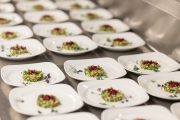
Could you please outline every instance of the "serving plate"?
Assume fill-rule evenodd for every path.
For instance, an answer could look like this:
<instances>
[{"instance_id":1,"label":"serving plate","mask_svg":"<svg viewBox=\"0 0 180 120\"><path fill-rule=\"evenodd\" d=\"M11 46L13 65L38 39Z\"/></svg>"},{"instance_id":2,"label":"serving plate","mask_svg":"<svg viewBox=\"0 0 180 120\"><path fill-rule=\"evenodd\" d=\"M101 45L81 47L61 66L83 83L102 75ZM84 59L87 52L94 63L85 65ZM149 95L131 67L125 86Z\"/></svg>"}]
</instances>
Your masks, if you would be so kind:
<instances>
[{"instance_id":1,"label":"serving plate","mask_svg":"<svg viewBox=\"0 0 180 120\"><path fill-rule=\"evenodd\" d=\"M53 10L57 8L55 4L51 1L47 0L39 0L35 1L26 1L18 2L16 5L17 9L21 11L27 12L28 11L35 11L33 8L33 6L38 5L40 5L44 7L44 10Z\"/></svg>"},{"instance_id":2,"label":"serving plate","mask_svg":"<svg viewBox=\"0 0 180 120\"><path fill-rule=\"evenodd\" d=\"M180 93L173 93L167 92L165 87L166 85L164 84L171 81L175 81L180 83L180 78L179 80L180 74L180 72L173 72L169 73L162 73L150 75L143 75L139 77L138 76L138 81L139 85L143 87L147 92L148 93L153 96L164 99L171 100L180 100Z\"/></svg>"},{"instance_id":3,"label":"serving plate","mask_svg":"<svg viewBox=\"0 0 180 120\"><path fill-rule=\"evenodd\" d=\"M137 34L130 32L126 32L124 33L118 33L102 34L94 34L92 37L93 41L94 41L101 47L109 50L116 51L125 51L134 49L142 46L146 44L145 43L144 40L137 35ZM121 46L117 46L113 44L114 39L115 40L119 40L117 39L121 40L125 40L127 41L127 45L125 42L125 44Z\"/></svg>"},{"instance_id":4,"label":"serving plate","mask_svg":"<svg viewBox=\"0 0 180 120\"><path fill-rule=\"evenodd\" d=\"M96 7L96 6L92 1L86 0L59 0L61 1L56 1L56 3L59 9L67 10L67 11L75 9L92 9Z\"/></svg>"},{"instance_id":5,"label":"serving plate","mask_svg":"<svg viewBox=\"0 0 180 120\"><path fill-rule=\"evenodd\" d=\"M36 35L43 37L53 37L68 36L77 35L82 33L82 31L76 24L69 22L64 22L66 23L47 24L38 24L33 26L33 30ZM53 35L51 34L51 30L55 28L58 28L65 29L67 33L67 35Z\"/></svg>"},{"instance_id":6,"label":"serving plate","mask_svg":"<svg viewBox=\"0 0 180 120\"><path fill-rule=\"evenodd\" d=\"M180 108L179 110L180 106L180 102L175 102L177 103L173 103L170 108L173 114L176 115L180 120Z\"/></svg>"},{"instance_id":7,"label":"serving plate","mask_svg":"<svg viewBox=\"0 0 180 120\"><path fill-rule=\"evenodd\" d=\"M33 39L29 39L25 40L15 40L7 42L0 43L0 58L2 58L10 60L22 60L27 59L43 54L46 50L42 44L37 40ZM16 45L20 45L26 47L28 51L29 52L21 55L13 55L15 56L10 55L10 48Z\"/></svg>"},{"instance_id":8,"label":"serving plate","mask_svg":"<svg viewBox=\"0 0 180 120\"><path fill-rule=\"evenodd\" d=\"M82 23L81 25L84 30L91 33L118 33L128 31L130 29L126 24L121 21L117 19L113 19L109 20L100 20L86 21L82 22ZM114 30L113 32L105 31L101 31L99 30L102 25L106 25L111 26Z\"/></svg>"},{"instance_id":9,"label":"serving plate","mask_svg":"<svg viewBox=\"0 0 180 120\"><path fill-rule=\"evenodd\" d=\"M114 59L110 58L93 58L95 59L90 59L74 60L69 60L64 63L64 68L66 73L72 78L77 79L75 80L85 81L89 81L104 80L108 80L118 78L123 76L127 73L126 72L122 66L122 65L117 63ZM103 76L99 78L97 77L90 77L86 75L85 74L85 69L89 66L98 66L98 65L103 68L106 74L106 77Z\"/></svg>"},{"instance_id":10,"label":"serving plate","mask_svg":"<svg viewBox=\"0 0 180 120\"><path fill-rule=\"evenodd\" d=\"M45 47L49 50L56 53L64 55L77 55L82 54L95 50L97 47L96 43L94 43L91 39L86 36L81 35L79 36L71 36L67 37L51 38L46 38L43 42ZM83 49L80 50L68 50L61 48L63 47L63 43L71 42L71 41L77 44L78 44L79 47Z\"/></svg>"},{"instance_id":11,"label":"serving plate","mask_svg":"<svg viewBox=\"0 0 180 120\"><path fill-rule=\"evenodd\" d=\"M4 42L14 40L21 40L29 38L33 36L33 34L30 28L24 25L20 25L18 26L14 26L4 27L0 27L0 42ZM4 33L5 32L11 32L16 34L16 37L11 39L6 39L2 37L2 33Z\"/></svg>"},{"instance_id":12,"label":"serving plate","mask_svg":"<svg viewBox=\"0 0 180 120\"><path fill-rule=\"evenodd\" d=\"M11 89L9 96L9 101L12 108L19 113L27 115L50 115L67 113L80 109L83 105L83 103L80 97L71 86L64 84L59 84L55 85L36 85L25 87ZM59 101L60 102L59 106L57 106L53 108L45 108L38 106L37 102L38 98L39 95L52 95L56 97Z\"/></svg>"},{"instance_id":13,"label":"serving plate","mask_svg":"<svg viewBox=\"0 0 180 120\"><path fill-rule=\"evenodd\" d=\"M118 79L106 81L102 81L86 82L81 82L78 86L77 91L78 89L78 93L82 98L85 103L92 106L100 108L111 108L116 107L120 108L133 106L141 104L147 101L148 101L149 97L141 87L139 87L137 83L130 79L124 78L120 79ZM114 102L108 102L103 99L101 95L102 95L102 93L105 89L109 89L112 88L121 91L124 95L125 96L121 100Z\"/></svg>"},{"instance_id":14,"label":"serving plate","mask_svg":"<svg viewBox=\"0 0 180 120\"><path fill-rule=\"evenodd\" d=\"M147 106L141 106L128 108L116 109L110 109L103 111L102 115L101 116L102 120L179 120L174 116L173 116L167 108L161 106L155 105L149 105Z\"/></svg>"},{"instance_id":15,"label":"serving plate","mask_svg":"<svg viewBox=\"0 0 180 120\"><path fill-rule=\"evenodd\" d=\"M28 120L58 120L56 119L63 120L84 120L84 118L87 120L99 120L94 114L86 112L79 112L75 113L72 113L64 115L49 116L34 117L27 119Z\"/></svg>"},{"instance_id":16,"label":"serving plate","mask_svg":"<svg viewBox=\"0 0 180 120\"><path fill-rule=\"evenodd\" d=\"M105 9L99 8L95 9L90 10L92 9L88 10L90 9L86 10L83 9L79 10L74 10L70 11L70 14L71 18L79 21L89 21L89 19L87 19L86 14L91 13L91 14L95 14L99 17L95 20L99 19L97 20L102 19L111 19L113 17L111 13Z\"/></svg>"},{"instance_id":17,"label":"serving plate","mask_svg":"<svg viewBox=\"0 0 180 120\"><path fill-rule=\"evenodd\" d=\"M26 21L33 23L47 23L58 22L62 22L68 20L69 18L67 14L60 10L53 10L51 11L36 11L28 12L24 14L24 19L25 17ZM54 20L50 22L42 21L41 22L41 17L45 15L48 15L53 17ZM33 16L35 17L32 17Z\"/></svg>"},{"instance_id":18,"label":"serving plate","mask_svg":"<svg viewBox=\"0 0 180 120\"><path fill-rule=\"evenodd\" d=\"M13 86L24 86L38 84L38 85L45 84L53 84L61 82L65 79L65 77L63 73L54 63L48 62L43 62L41 63L30 64L20 65L10 65L4 66L1 70L1 76L3 81L7 84ZM33 82L29 82L24 80L22 75L23 71L27 71L25 70L39 70L43 72L43 79L41 81Z\"/></svg>"},{"instance_id":19,"label":"serving plate","mask_svg":"<svg viewBox=\"0 0 180 120\"><path fill-rule=\"evenodd\" d=\"M10 3L0 3L0 12L5 12L6 13L10 12L14 12L15 10L14 6Z\"/></svg>"},{"instance_id":20,"label":"serving plate","mask_svg":"<svg viewBox=\"0 0 180 120\"><path fill-rule=\"evenodd\" d=\"M158 52L148 52L150 53L145 53L133 55L120 56L118 59L119 63L121 63L125 68L127 70L134 73L139 74L153 74L163 72L170 72L178 70L180 67L180 65L175 61L169 57L162 53ZM158 70L157 71L151 70L147 70L140 67L141 64L140 64L142 60L145 60L157 62L160 66Z\"/></svg>"},{"instance_id":21,"label":"serving plate","mask_svg":"<svg viewBox=\"0 0 180 120\"><path fill-rule=\"evenodd\" d=\"M0 13L0 18L6 19L9 20L9 23L5 24L0 24L0 27L4 26L8 26L15 25L19 24L23 22L23 20L18 14L14 13Z\"/></svg>"},{"instance_id":22,"label":"serving plate","mask_svg":"<svg viewBox=\"0 0 180 120\"><path fill-rule=\"evenodd\" d=\"M12 1L10 0L0 0L0 3L6 3Z\"/></svg>"}]
</instances>

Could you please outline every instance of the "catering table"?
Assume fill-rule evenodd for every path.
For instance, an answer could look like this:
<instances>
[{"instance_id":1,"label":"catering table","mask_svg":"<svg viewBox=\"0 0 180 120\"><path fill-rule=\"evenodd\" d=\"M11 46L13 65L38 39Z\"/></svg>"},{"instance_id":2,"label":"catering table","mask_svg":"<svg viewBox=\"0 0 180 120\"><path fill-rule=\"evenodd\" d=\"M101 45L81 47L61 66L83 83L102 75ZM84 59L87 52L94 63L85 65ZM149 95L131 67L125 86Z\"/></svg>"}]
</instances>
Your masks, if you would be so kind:
<instances>
[{"instance_id":1,"label":"catering table","mask_svg":"<svg viewBox=\"0 0 180 120\"><path fill-rule=\"evenodd\" d=\"M45 54L35 57L31 59L19 61L13 61L2 59L0 59L0 68L7 65L27 64L29 63L48 62L52 62L58 65L59 68L65 73L64 71L63 64L66 60L83 59L92 58L109 57L113 58L117 60L118 57L122 55L128 55L142 53L154 51L147 45L143 46L134 50L123 52L115 52L103 49L104 48L99 48L92 52L86 54L75 56L66 56L53 53L47 50L47 52ZM13 87L6 85L1 79L0 84L0 116L2 120L24 120L30 116L25 116L18 113L13 110L10 106L8 98L8 95L10 91ZM170 101L161 99L150 96L150 100L142 105L153 105L151 104L161 105L167 107L169 110L170 105L174 102ZM100 109L93 107L90 106L86 104L78 111L85 111L90 112L96 115L100 118L102 110L104 109ZM77 86L79 82L71 78L66 74L66 78L64 82L65 84L69 84L70 85L76 90ZM130 78L136 81L138 76L132 73L128 72L129 73L125 76L124 77ZM43 40L44 39L35 35L33 37L37 39L42 43ZM32 28L32 24L25 21L21 24L24 24ZM88 36L90 37L93 35L84 31L83 34ZM80 26L80 22L74 21L70 19L69 21L73 22ZM23 13L19 11L18 12L16 8L16 12L22 16L23 18ZM15 4L14 2L11 3Z\"/></svg>"}]
</instances>

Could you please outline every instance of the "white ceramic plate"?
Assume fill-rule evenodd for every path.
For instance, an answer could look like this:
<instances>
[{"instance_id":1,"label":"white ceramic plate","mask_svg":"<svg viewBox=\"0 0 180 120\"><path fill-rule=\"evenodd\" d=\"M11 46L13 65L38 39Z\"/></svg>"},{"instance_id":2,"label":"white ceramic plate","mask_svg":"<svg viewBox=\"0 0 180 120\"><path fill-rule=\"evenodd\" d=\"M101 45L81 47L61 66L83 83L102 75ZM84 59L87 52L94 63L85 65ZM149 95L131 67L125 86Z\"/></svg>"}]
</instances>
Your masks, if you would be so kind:
<instances>
[{"instance_id":1,"label":"white ceramic plate","mask_svg":"<svg viewBox=\"0 0 180 120\"><path fill-rule=\"evenodd\" d=\"M40 115L57 114L61 114L71 112L77 110L83 106L83 102L80 97L71 86L64 84L58 84L56 85L35 85L26 87L16 88L10 91L9 97L9 101L12 108L16 111L22 114L29 115ZM54 112L53 113L51 108L43 108L38 106L37 103L37 97L42 94L55 95L60 101L61 103L61 105L54 108Z\"/></svg>"},{"instance_id":2,"label":"white ceramic plate","mask_svg":"<svg viewBox=\"0 0 180 120\"><path fill-rule=\"evenodd\" d=\"M97 34L93 35L92 39L96 42L99 46L109 50L118 51L125 51L134 49L139 47L145 45L145 44L144 40L137 35L137 34L131 32L127 32L125 33L119 33L103 34ZM129 44L126 46L112 46L112 43L114 39L117 39L118 38L127 40Z\"/></svg>"},{"instance_id":3,"label":"white ceramic plate","mask_svg":"<svg viewBox=\"0 0 180 120\"><path fill-rule=\"evenodd\" d=\"M179 120L174 116L173 116L167 108L161 106L155 105L151 105L147 106L141 106L128 108L118 109L110 109L103 111L102 116L101 114L101 119L104 120Z\"/></svg>"},{"instance_id":4,"label":"white ceramic plate","mask_svg":"<svg viewBox=\"0 0 180 120\"><path fill-rule=\"evenodd\" d=\"M39 55L44 53L46 50L42 44L37 40L33 39L28 39L26 40L15 40L7 42L0 43L0 57L5 59L14 60L21 60L31 58ZM25 46L29 52L29 53L16 56L9 56L10 54L10 48L13 46L18 45L16 44L20 45Z\"/></svg>"},{"instance_id":5,"label":"white ceramic plate","mask_svg":"<svg viewBox=\"0 0 180 120\"><path fill-rule=\"evenodd\" d=\"M4 27L0 27L0 42L4 42L14 40L20 40L32 37L33 35L33 34L30 28L24 25L20 25L18 26L14 26ZM16 33L17 37L13 39L5 39L1 37L1 34L4 32L12 32Z\"/></svg>"},{"instance_id":6,"label":"white ceramic plate","mask_svg":"<svg viewBox=\"0 0 180 120\"><path fill-rule=\"evenodd\" d=\"M14 7L11 3L0 3L0 12L14 12L15 8Z\"/></svg>"},{"instance_id":7,"label":"white ceramic plate","mask_svg":"<svg viewBox=\"0 0 180 120\"><path fill-rule=\"evenodd\" d=\"M180 102L176 102L178 103L175 103L171 105L171 109L172 113L178 117L180 120L180 108L179 110L180 106Z\"/></svg>"},{"instance_id":8,"label":"white ceramic plate","mask_svg":"<svg viewBox=\"0 0 180 120\"><path fill-rule=\"evenodd\" d=\"M23 20L18 14L14 13L0 13L0 18L3 18L11 21L7 24L0 24L0 28L2 26L8 26L15 25L19 24L23 22Z\"/></svg>"},{"instance_id":9,"label":"white ceramic plate","mask_svg":"<svg viewBox=\"0 0 180 120\"><path fill-rule=\"evenodd\" d=\"M96 9L88 10L81 9L83 10L74 10L70 11L70 14L71 18L76 20L83 21L88 21L90 20L86 18L86 14L88 13L92 13L97 15L100 17L97 19L111 19L113 17L111 13L105 9L99 8Z\"/></svg>"},{"instance_id":10,"label":"white ceramic plate","mask_svg":"<svg viewBox=\"0 0 180 120\"><path fill-rule=\"evenodd\" d=\"M95 33L111 33L109 32L104 32L99 30L99 27L103 25L109 25L113 27L115 31L115 33L118 33L128 31L130 29L126 24L121 21L117 19L112 19L110 20L102 20L86 21L82 22L82 23L81 25L84 30L88 32Z\"/></svg>"},{"instance_id":11,"label":"white ceramic plate","mask_svg":"<svg viewBox=\"0 0 180 120\"><path fill-rule=\"evenodd\" d=\"M90 120L99 120L94 114L86 112L79 112L75 113L72 113L64 115L49 116L35 117L33 117L26 120L85 120L83 119Z\"/></svg>"},{"instance_id":12,"label":"white ceramic plate","mask_svg":"<svg viewBox=\"0 0 180 120\"><path fill-rule=\"evenodd\" d=\"M162 53L158 52L148 52L150 53L145 53L133 55L120 56L118 59L119 63L121 63L125 68L127 70L134 73L139 74L153 74L163 72L169 72L178 70L180 67L180 65L175 61L169 57ZM160 66L159 71L156 71L156 72L152 70L145 70L141 68L140 67L140 61L143 60L152 60L158 62L158 63Z\"/></svg>"},{"instance_id":13,"label":"white ceramic plate","mask_svg":"<svg viewBox=\"0 0 180 120\"><path fill-rule=\"evenodd\" d=\"M0 0L0 3L6 3L12 1L10 0Z\"/></svg>"},{"instance_id":14,"label":"white ceramic plate","mask_svg":"<svg viewBox=\"0 0 180 120\"><path fill-rule=\"evenodd\" d=\"M122 66L122 65L117 63L114 59L110 58L95 58L93 59L74 60L69 60L64 63L64 68L66 73L71 77L78 80L83 81L95 81L98 79L94 77L89 77L85 75L84 70L84 69L88 67L88 66L95 65L97 66L98 65L102 67L106 73L107 75L107 77L104 77L101 79L106 80L113 79L122 77L122 76L126 75L126 72ZM83 72L78 72L76 71L80 71L79 70Z\"/></svg>"},{"instance_id":15,"label":"white ceramic plate","mask_svg":"<svg viewBox=\"0 0 180 120\"><path fill-rule=\"evenodd\" d=\"M89 105L100 108L111 108L116 107L120 108L133 106L141 104L147 101L148 101L149 97L141 87L139 87L137 83L130 79L124 78L120 79L118 79L106 81L102 81L86 82L81 82L78 86L78 92L84 101L86 103ZM123 92L125 97L121 101L117 102L107 102L101 98L101 92L105 89L109 89L107 88L111 88L122 91Z\"/></svg>"},{"instance_id":16,"label":"white ceramic plate","mask_svg":"<svg viewBox=\"0 0 180 120\"><path fill-rule=\"evenodd\" d=\"M67 15L67 14L60 10L54 10L50 11L36 11L28 12L24 14L24 19L25 17L26 21L33 23L47 23L58 22L62 22L68 20L69 18ZM45 22L40 20L42 16L43 16L45 15L49 15L53 17L54 19L54 21L50 22ZM35 17L32 17L33 16Z\"/></svg>"},{"instance_id":17,"label":"white ceramic plate","mask_svg":"<svg viewBox=\"0 0 180 120\"><path fill-rule=\"evenodd\" d=\"M49 50L60 54L67 55L77 55L89 52L95 50L97 47L96 43L94 43L91 39L86 36L80 35L82 36L74 36L66 37L52 38L48 38L43 41L45 47ZM76 43L82 48L84 49L82 50L77 51L71 50L64 50L61 48L60 48L64 42L70 42L68 41L72 41Z\"/></svg>"},{"instance_id":18,"label":"white ceramic plate","mask_svg":"<svg viewBox=\"0 0 180 120\"><path fill-rule=\"evenodd\" d=\"M14 0L12 1L18 2L31 1L40 1L38 0Z\"/></svg>"},{"instance_id":19,"label":"white ceramic plate","mask_svg":"<svg viewBox=\"0 0 180 120\"><path fill-rule=\"evenodd\" d=\"M77 5L75 4L80 5L81 8L78 9L92 9L96 7L96 6L92 1L84 0L60 0L62 1L57 1L56 3L59 9L68 10L68 11L73 9L77 9L78 8L73 8L73 5Z\"/></svg>"},{"instance_id":20,"label":"white ceramic plate","mask_svg":"<svg viewBox=\"0 0 180 120\"><path fill-rule=\"evenodd\" d=\"M66 23L52 24L38 24L33 26L33 30L36 35L43 37L53 37L68 36L77 35L82 33L82 31L76 24L69 22L64 22ZM55 28L58 28L65 29L68 35L53 35L51 34L51 30Z\"/></svg>"},{"instance_id":21,"label":"white ceramic plate","mask_svg":"<svg viewBox=\"0 0 180 120\"><path fill-rule=\"evenodd\" d=\"M166 92L162 86L163 85L167 82L171 81L175 81L180 82L180 72L173 72L169 73L163 73L151 75L145 75L138 77L138 81L141 87L142 86L149 94L154 96L157 97L169 100L180 100L180 94L176 94L176 95L172 93Z\"/></svg>"},{"instance_id":22,"label":"white ceramic plate","mask_svg":"<svg viewBox=\"0 0 180 120\"><path fill-rule=\"evenodd\" d=\"M6 66L1 69L1 75L2 79L6 84L14 86L25 86L35 84L41 85L42 84L53 84L61 82L65 79L65 77L63 73L54 63L48 62L43 62L41 63L30 64L20 65L10 65ZM34 82L26 82L22 77L22 72L25 70L29 70L27 69L34 70L39 70L43 72L44 79L42 81ZM50 75L50 77L46 77L49 75Z\"/></svg>"},{"instance_id":23,"label":"white ceramic plate","mask_svg":"<svg viewBox=\"0 0 180 120\"><path fill-rule=\"evenodd\" d=\"M17 9L20 9L18 10L26 12L29 11L34 11L33 8L34 5L42 5L45 9L46 10L52 10L56 9L56 5L51 1L47 0L39 0L37 1L24 1L17 3L17 6L16 4Z\"/></svg>"}]
</instances>

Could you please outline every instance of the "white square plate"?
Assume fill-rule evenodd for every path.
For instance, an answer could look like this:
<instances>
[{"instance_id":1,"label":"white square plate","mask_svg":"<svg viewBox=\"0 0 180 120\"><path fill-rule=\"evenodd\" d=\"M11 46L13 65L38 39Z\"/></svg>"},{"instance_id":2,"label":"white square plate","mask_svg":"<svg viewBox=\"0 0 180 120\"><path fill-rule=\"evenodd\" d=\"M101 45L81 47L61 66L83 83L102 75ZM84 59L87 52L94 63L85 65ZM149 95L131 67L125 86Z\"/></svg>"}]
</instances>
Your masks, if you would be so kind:
<instances>
[{"instance_id":1,"label":"white square plate","mask_svg":"<svg viewBox=\"0 0 180 120\"><path fill-rule=\"evenodd\" d=\"M68 113L79 109L83 106L83 102L80 97L71 86L64 84L59 84L55 85L43 85L39 86L35 85L26 87L16 88L10 91L9 97L9 101L12 108L16 111L22 114L29 115L38 115L59 114ZM61 103L61 105L54 108L54 111L57 111L53 113L51 108L42 108L37 105L37 97L42 94L55 95L60 101Z\"/></svg>"},{"instance_id":2,"label":"white square plate","mask_svg":"<svg viewBox=\"0 0 180 120\"><path fill-rule=\"evenodd\" d=\"M139 77L138 78L139 85L143 87L147 92L148 93L153 96L158 97L163 99L172 100L180 100L180 93L175 95L175 94L167 92L166 92L162 86L163 85L167 82L172 81L180 82L180 72L173 72L169 73L162 73L151 75L143 75Z\"/></svg>"},{"instance_id":3,"label":"white square plate","mask_svg":"<svg viewBox=\"0 0 180 120\"><path fill-rule=\"evenodd\" d=\"M64 63L64 68L66 73L71 77L78 80L83 81L96 81L97 79L98 78L89 77L85 75L84 70L84 69L88 67L88 66L95 65L97 66L98 65L102 67L106 73L107 74L107 78L102 77L104 78L101 79L106 80L113 79L121 77L125 75L126 75L126 71L124 69L121 64L117 63L114 59L110 58L95 58L93 59L76 60L69 60ZM76 72L78 71L83 71L81 72Z\"/></svg>"},{"instance_id":4,"label":"white square plate","mask_svg":"<svg viewBox=\"0 0 180 120\"><path fill-rule=\"evenodd\" d=\"M118 109L111 109L105 110L102 114L101 119L104 120L179 120L174 116L172 115L168 109L161 106L155 105L150 105L148 106L141 106L128 108Z\"/></svg>"},{"instance_id":5,"label":"white square plate","mask_svg":"<svg viewBox=\"0 0 180 120\"><path fill-rule=\"evenodd\" d=\"M0 57L5 59L14 60L21 60L31 58L39 55L45 53L46 49L44 47L38 40L32 39L28 39L26 40L17 40L6 42L0 43ZM9 56L10 52L10 47L17 45L17 44L20 45L25 46L29 52L29 53L21 55L15 56Z\"/></svg>"},{"instance_id":6,"label":"white square plate","mask_svg":"<svg viewBox=\"0 0 180 120\"><path fill-rule=\"evenodd\" d=\"M8 12L6 13L10 12L14 12L15 8L14 7L11 3L0 3L0 12Z\"/></svg>"},{"instance_id":7,"label":"white square plate","mask_svg":"<svg viewBox=\"0 0 180 120\"><path fill-rule=\"evenodd\" d=\"M101 47L109 50L116 51L125 51L134 49L139 47L145 45L145 44L144 40L137 35L137 34L130 32L127 32L123 33L118 33L102 34L97 34L93 35L92 39ZM126 46L112 46L113 39L117 39L118 38L127 40L129 44Z\"/></svg>"},{"instance_id":8,"label":"white square plate","mask_svg":"<svg viewBox=\"0 0 180 120\"><path fill-rule=\"evenodd\" d=\"M26 21L33 23L47 23L58 22L62 22L68 20L69 18L67 14L60 10L53 10L51 11L36 11L28 12L24 14L24 19L25 17ZM54 21L50 22L45 22L40 20L42 16L43 16L45 15L49 15L53 17L54 19Z\"/></svg>"},{"instance_id":9,"label":"white square plate","mask_svg":"<svg viewBox=\"0 0 180 120\"><path fill-rule=\"evenodd\" d=\"M121 21L117 19L112 19L110 20L100 20L86 21L82 22L82 23L81 25L84 30L88 32L95 33L111 33L109 32L105 32L99 31L99 27L102 25L108 25L112 26L115 30L115 33L118 33L128 31L130 29L126 24Z\"/></svg>"},{"instance_id":10,"label":"white square plate","mask_svg":"<svg viewBox=\"0 0 180 120\"><path fill-rule=\"evenodd\" d=\"M86 18L86 14L88 13L92 13L97 15L100 17L97 19L111 19L113 17L111 13L105 9L99 8L96 9L88 10L87 9L75 10L70 11L70 14L71 18L79 21L88 21L90 20Z\"/></svg>"},{"instance_id":11,"label":"white square plate","mask_svg":"<svg viewBox=\"0 0 180 120\"><path fill-rule=\"evenodd\" d=\"M86 119L87 120L99 120L94 114L86 112L78 112L76 113L72 113L64 115L49 116L34 117L27 119L28 120L82 120Z\"/></svg>"},{"instance_id":12,"label":"white square plate","mask_svg":"<svg viewBox=\"0 0 180 120\"><path fill-rule=\"evenodd\" d=\"M77 55L82 54L95 50L97 47L96 43L94 43L91 39L86 36L81 35L79 36L73 36L65 37L51 38L47 38L43 41L44 45L47 49L56 53L62 54L65 55ZM82 48L84 49L82 50L77 51L71 50L64 50L61 48L60 48L64 42L70 42L68 41L72 41L76 43Z\"/></svg>"},{"instance_id":13,"label":"white square plate","mask_svg":"<svg viewBox=\"0 0 180 120\"><path fill-rule=\"evenodd\" d=\"M33 30L36 35L43 37L53 37L68 36L77 35L82 33L82 31L76 24L69 22L64 22L66 23L52 24L38 24L33 26ZM51 30L55 28L58 28L59 26L60 28L65 29L68 35L53 35L51 34Z\"/></svg>"},{"instance_id":14,"label":"white square plate","mask_svg":"<svg viewBox=\"0 0 180 120\"><path fill-rule=\"evenodd\" d=\"M92 1L84 0L59 0L61 1L57 1L56 3L59 9L67 10L68 11L74 9L76 9L72 7L72 6L78 4L76 5L80 5L81 8L78 9L91 9L92 9L96 7L96 6ZM75 8L77 9L79 8Z\"/></svg>"},{"instance_id":15,"label":"white square plate","mask_svg":"<svg viewBox=\"0 0 180 120\"><path fill-rule=\"evenodd\" d=\"M179 110L180 106L180 102L177 102L171 105L171 109L172 113L178 117L180 120L180 108Z\"/></svg>"},{"instance_id":16,"label":"white square plate","mask_svg":"<svg viewBox=\"0 0 180 120\"><path fill-rule=\"evenodd\" d=\"M57 8L55 4L51 1L47 0L38 0L36 1L26 1L18 2L16 5L17 9L21 11L27 12L28 11L34 11L33 8L34 5L42 5L45 9L46 10L53 10Z\"/></svg>"},{"instance_id":17,"label":"white square plate","mask_svg":"<svg viewBox=\"0 0 180 120\"><path fill-rule=\"evenodd\" d=\"M118 59L118 62L122 64L125 68L127 70L134 73L139 74L153 74L161 72L169 72L177 70L180 68L180 65L175 61L169 57L162 53L158 52L148 52L150 53L145 53L133 55L120 56ZM156 72L152 70L145 70L141 68L140 67L140 61L142 60L152 60L158 62L158 63L160 66L159 71Z\"/></svg>"},{"instance_id":18,"label":"white square plate","mask_svg":"<svg viewBox=\"0 0 180 120\"><path fill-rule=\"evenodd\" d=\"M20 40L29 38L33 36L33 33L30 28L24 25L20 25L18 26L14 26L4 27L0 27L0 42L4 42L14 40ZM4 32L11 32L16 33L17 37L13 39L5 39L1 37L1 34Z\"/></svg>"},{"instance_id":19,"label":"white square plate","mask_svg":"<svg viewBox=\"0 0 180 120\"><path fill-rule=\"evenodd\" d=\"M42 85L40 84L53 84L61 82L65 79L65 76L61 70L53 63L49 62L44 62L40 63L31 64L19 65L12 65L4 66L1 70L1 75L2 79L6 84L14 86L24 86L36 84ZM22 72L25 70L29 70L27 69L34 70L39 70L43 72L44 79L40 81L36 82L25 82L22 77ZM49 75L50 75L50 77L46 77Z\"/></svg>"},{"instance_id":20,"label":"white square plate","mask_svg":"<svg viewBox=\"0 0 180 120\"><path fill-rule=\"evenodd\" d=\"M4 26L8 26L15 25L19 24L23 22L23 20L18 14L14 13L0 13L0 18L3 18L11 21L7 24L2 24L4 25L0 24L0 27Z\"/></svg>"},{"instance_id":21,"label":"white square plate","mask_svg":"<svg viewBox=\"0 0 180 120\"><path fill-rule=\"evenodd\" d=\"M116 107L120 108L133 106L141 104L146 102L147 100L148 102L149 97L141 87L139 87L137 83L130 79L124 78L120 79L118 79L106 81L102 81L86 82L81 82L78 86L78 92L84 101L86 103L89 105L100 108L111 108ZM118 90L119 90L124 94L124 98L121 100L117 102L107 102L101 98L101 92L105 89L109 89L107 88L112 88Z\"/></svg>"}]
</instances>

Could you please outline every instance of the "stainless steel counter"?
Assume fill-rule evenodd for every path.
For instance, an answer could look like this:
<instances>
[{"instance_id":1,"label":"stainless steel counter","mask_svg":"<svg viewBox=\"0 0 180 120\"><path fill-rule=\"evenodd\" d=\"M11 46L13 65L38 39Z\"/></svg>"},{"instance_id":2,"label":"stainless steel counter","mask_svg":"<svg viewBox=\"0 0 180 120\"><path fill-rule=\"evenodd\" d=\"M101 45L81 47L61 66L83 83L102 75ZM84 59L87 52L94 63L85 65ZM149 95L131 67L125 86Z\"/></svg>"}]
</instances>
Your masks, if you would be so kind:
<instances>
[{"instance_id":1,"label":"stainless steel counter","mask_svg":"<svg viewBox=\"0 0 180 120\"><path fill-rule=\"evenodd\" d=\"M84 59L88 58L107 57L111 57L115 59L120 56L123 55L134 54L148 52L153 51L149 48L150 47L146 45L137 49L125 52L114 52L110 51L100 48L94 51L83 55L75 56L65 56L53 53L49 51L48 51L44 54L34 58L28 60L18 61L10 61L2 59L0 59L0 68L6 65L15 64L23 64L40 62L47 61L52 62L58 65L61 70L65 73L63 67L63 65L64 61L72 59ZM9 91L13 88L7 85L1 80L0 83L0 115L2 119L3 120L24 120L29 116L25 116L20 114L16 112L11 108L9 104L8 97ZM156 98L151 96L150 100L142 105L156 104L161 105L162 105L168 108L170 107L170 105L174 102ZM89 111L95 114L100 118L101 113L102 111L102 109L95 108L88 105L86 105L81 109L78 111ZM66 79L64 82L64 83L69 84L75 89L76 89L78 83L79 82L75 80L66 75ZM128 72L128 73L125 77L131 78L135 80L136 80L138 76ZM39 36L34 36L34 38L36 38L40 41L42 42L43 38L37 37ZM32 27L32 24L26 22L22 23L25 24L29 26L30 27ZM92 35L85 32L83 34L88 35L86 36L92 37L90 36ZM17 12L21 15L23 15L24 14L18 11ZM74 22L76 23L80 26L79 22Z\"/></svg>"}]
</instances>

